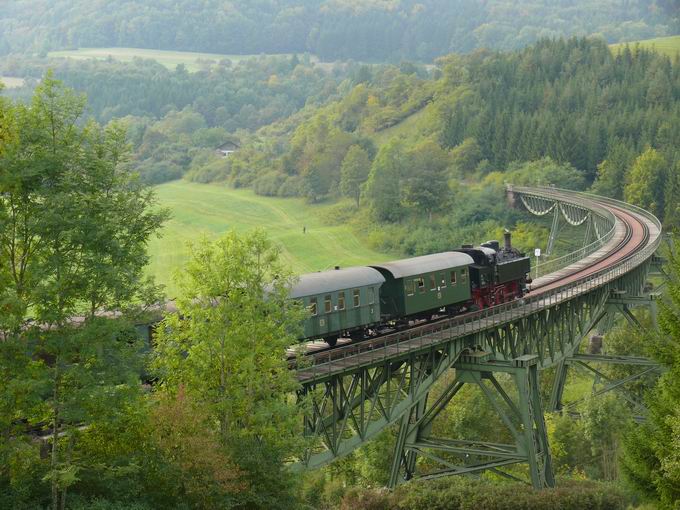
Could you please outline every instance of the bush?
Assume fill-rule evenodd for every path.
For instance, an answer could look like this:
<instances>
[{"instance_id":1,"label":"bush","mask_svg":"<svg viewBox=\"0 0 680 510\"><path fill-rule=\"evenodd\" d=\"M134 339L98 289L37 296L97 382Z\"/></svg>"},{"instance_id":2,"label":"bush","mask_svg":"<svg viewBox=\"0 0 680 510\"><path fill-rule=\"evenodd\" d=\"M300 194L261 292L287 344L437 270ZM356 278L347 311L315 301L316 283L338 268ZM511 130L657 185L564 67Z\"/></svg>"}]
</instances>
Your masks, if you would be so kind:
<instances>
[{"instance_id":1,"label":"bush","mask_svg":"<svg viewBox=\"0 0 680 510\"><path fill-rule=\"evenodd\" d=\"M152 507L142 503L134 503L114 502L104 499L96 498L91 500L78 497L73 497L67 507L72 510L152 510Z\"/></svg>"},{"instance_id":2,"label":"bush","mask_svg":"<svg viewBox=\"0 0 680 510\"><path fill-rule=\"evenodd\" d=\"M288 176L285 180L281 185L278 192L279 196L286 197L295 197L303 195L304 186L304 182L302 177L298 176Z\"/></svg>"},{"instance_id":3,"label":"bush","mask_svg":"<svg viewBox=\"0 0 680 510\"><path fill-rule=\"evenodd\" d=\"M366 490L350 491L344 496L339 509L374 510L517 510L523 509L544 510L624 510L629 502L619 488L611 484L569 480L561 480L557 488L538 491L525 484L474 480L469 478L454 477L434 481L414 482L400 486L395 492L391 493L380 490Z\"/></svg>"},{"instance_id":4,"label":"bush","mask_svg":"<svg viewBox=\"0 0 680 510\"><path fill-rule=\"evenodd\" d=\"M175 163L169 162L154 162L140 166L138 170L141 178L144 183L152 185L160 184L181 178L184 173L184 169Z\"/></svg>"},{"instance_id":5,"label":"bush","mask_svg":"<svg viewBox=\"0 0 680 510\"><path fill-rule=\"evenodd\" d=\"M267 196L277 196L282 185L285 180L285 176L275 171L273 172L269 172L260 176L253 181L253 189L256 194Z\"/></svg>"},{"instance_id":6,"label":"bush","mask_svg":"<svg viewBox=\"0 0 680 510\"><path fill-rule=\"evenodd\" d=\"M343 498L340 504L339 510L384 510L392 508L391 498L389 492L384 489L371 489L367 490L355 489L351 489Z\"/></svg>"}]
</instances>

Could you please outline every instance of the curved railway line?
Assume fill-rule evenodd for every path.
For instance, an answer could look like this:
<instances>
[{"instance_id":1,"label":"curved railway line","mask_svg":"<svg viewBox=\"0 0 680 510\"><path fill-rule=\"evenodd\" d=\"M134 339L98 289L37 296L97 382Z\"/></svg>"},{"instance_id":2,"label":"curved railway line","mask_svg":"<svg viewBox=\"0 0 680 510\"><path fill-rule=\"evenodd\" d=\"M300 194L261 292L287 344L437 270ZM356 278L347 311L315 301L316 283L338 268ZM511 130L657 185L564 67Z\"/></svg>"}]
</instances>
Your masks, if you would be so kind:
<instances>
[{"instance_id":1,"label":"curved railway line","mask_svg":"<svg viewBox=\"0 0 680 510\"><path fill-rule=\"evenodd\" d=\"M595 253L576 263L537 279L529 286L530 292L527 296L533 299L569 285L621 263L636 254L650 240L650 231L655 229L660 233L658 226L648 219L618 206L608 204L604 207L615 217L614 232L610 241ZM383 348L392 344L397 344L416 335L425 335L430 331L438 331L456 326L462 321L470 320L487 315L495 310L507 307L508 302L481 311L471 312L451 318L444 318L412 326L407 329L353 342L348 339L334 347L330 347L324 342L309 342L305 356L312 365L331 362L335 360L347 358L365 351ZM595 208L603 206L594 200L589 204L583 204ZM553 192L556 197L561 196L562 192ZM523 299L515 302L515 304L527 301ZM291 351L289 360L294 357Z\"/></svg>"}]
</instances>

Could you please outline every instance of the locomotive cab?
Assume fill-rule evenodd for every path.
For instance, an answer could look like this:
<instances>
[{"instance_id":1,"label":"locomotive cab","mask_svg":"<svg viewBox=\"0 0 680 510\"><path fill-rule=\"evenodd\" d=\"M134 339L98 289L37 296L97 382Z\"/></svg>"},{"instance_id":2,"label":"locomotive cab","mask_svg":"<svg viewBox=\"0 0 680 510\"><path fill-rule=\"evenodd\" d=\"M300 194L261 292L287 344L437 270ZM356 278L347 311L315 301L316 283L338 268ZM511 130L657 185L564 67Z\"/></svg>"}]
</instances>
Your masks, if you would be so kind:
<instances>
[{"instance_id":1,"label":"locomotive cab","mask_svg":"<svg viewBox=\"0 0 680 510\"><path fill-rule=\"evenodd\" d=\"M498 242L494 240L488 241L477 247L466 245L457 251L468 254L474 262L469 269L473 302L480 308L485 308L520 297L527 292L526 284L528 275L530 271L530 258L512 247L510 233L506 231L503 249Z\"/></svg>"}]
</instances>

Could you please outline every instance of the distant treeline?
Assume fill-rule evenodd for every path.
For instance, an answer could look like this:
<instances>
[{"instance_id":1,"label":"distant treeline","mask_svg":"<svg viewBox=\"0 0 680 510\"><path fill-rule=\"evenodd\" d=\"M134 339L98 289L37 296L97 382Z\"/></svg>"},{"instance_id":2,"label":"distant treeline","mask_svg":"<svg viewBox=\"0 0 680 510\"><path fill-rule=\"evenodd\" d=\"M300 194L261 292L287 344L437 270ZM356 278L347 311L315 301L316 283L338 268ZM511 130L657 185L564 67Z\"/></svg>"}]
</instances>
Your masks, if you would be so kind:
<instances>
[{"instance_id":1,"label":"distant treeline","mask_svg":"<svg viewBox=\"0 0 680 510\"><path fill-rule=\"evenodd\" d=\"M0 54L70 48L119 46L232 54L312 52L325 60L347 59L364 60L407 59L427 61L450 52L467 52L480 47L515 50L541 38L599 34L611 43L671 34L678 29L677 3L673 0L491 0L483 2L472 0L335 0L321 2L317 0L276 0L250 1L205 0L198 5L194 0L115 0L106 2L86 0L27 1L6 3L0 13Z\"/></svg>"},{"instance_id":2,"label":"distant treeline","mask_svg":"<svg viewBox=\"0 0 680 510\"><path fill-rule=\"evenodd\" d=\"M228 60L209 64L197 72L190 73L182 66L169 70L155 61L137 59L127 64L120 61L23 59L9 58L0 63L0 75L24 76L27 84L24 88L9 91L13 96L28 99L35 85L49 68L58 79L88 97L88 113L101 122L118 121L124 124L134 151L132 165L146 182L155 184L178 178L197 166L208 171L215 168L222 172L226 161L216 155L216 148L227 142L241 144L250 137L250 132L288 118L306 106L312 108L341 97L340 84L347 78L346 89L367 70L358 64L340 65L325 69L310 62L309 56L289 57L262 56L233 63Z\"/></svg>"},{"instance_id":3,"label":"distant treeline","mask_svg":"<svg viewBox=\"0 0 680 510\"><path fill-rule=\"evenodd\" d=\"M209 127L221 127L229 131L258 128L289 116L308 103L313 104L336 93L338 79L348 67L339 65L327 72L312 64L307 55L287 57L265 56L233 62L228 59L207 63L201 71L190 73L181 65L172 71L153 60L137 59L128 63L112 60L102 61L92 60L7 58L0 62L0 75L20 76L28 80L27 90L14 92L30 96L33 82L39 80L49 67L54 73L55 77L74 89L87 95L89 112L102 122L127 116L161 118L171 111L178 111L188 107L201 114Z\"/></svg>"}]
</instances>

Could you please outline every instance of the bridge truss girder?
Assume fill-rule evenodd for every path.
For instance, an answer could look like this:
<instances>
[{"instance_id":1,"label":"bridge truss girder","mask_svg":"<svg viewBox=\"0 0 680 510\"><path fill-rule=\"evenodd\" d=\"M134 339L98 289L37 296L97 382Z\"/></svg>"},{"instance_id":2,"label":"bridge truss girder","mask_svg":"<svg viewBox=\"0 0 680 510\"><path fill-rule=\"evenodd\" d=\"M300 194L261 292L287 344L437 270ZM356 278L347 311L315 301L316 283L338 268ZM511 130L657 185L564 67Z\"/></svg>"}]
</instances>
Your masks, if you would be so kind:
<instances>
[{"instance_id":1,"label":"bridge truss girder","mask_svg":"<svg viewBox=\"0 0 680 510\"><path fill-rule=\"evenodd\" d=\"M638 381L659 375L663 369L659 363L640 356L629 356L581 353L575 354L560 361L557 366L548 410L552 412L568 412L573 415L577 414L572 410L587 399L614 391L628 404L636 421L644 421L647 409L640 397L626 389L626 385ZM645 331L644 327L631 311L632 308L644 307L649 309L652 320L652 326L656 328L657 294L652 294L637 296L625 296L625 293L615 292L613 297L607 301L604 314L598 326L599 332L603 333L611 329L616 315L623 316L631 327L641 333ZM565 404L562 399L568 371L571 367L594 378L591 395ZM610 377L601 370L601 365L621 365L640 368L637 372L617 379Z\"/></svg>"},{"instance_id":2,"label":"bridge truss girder","mask_svg":"<svg viewBox=\"0 0 680 510\"><path fill-rule=\"evenodd\" d=\"M455 377L441 393L437 400L428 406L427 395L402 417L392 462L389 485L393 487L401 480L409 480L415 476L417 457L423 457L440 468L419 477L429 479L455 474L468 474L489 470L508 477L514 477L502 471L503 467L519 463L528 463L531 482L535 488L553 487L555 483L538 385L538 356L526 355L508 362L490 362L490 354L478 351L463 356L454 366ZM515 444L505 444L433 437L431 433L433 422L451 400L465 384L477 385L515 439ZM510 374L518 398L513 399L495 377L496 372Z\"/></svg>"}]
</instances>

